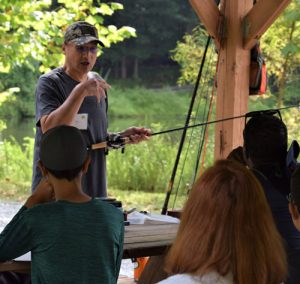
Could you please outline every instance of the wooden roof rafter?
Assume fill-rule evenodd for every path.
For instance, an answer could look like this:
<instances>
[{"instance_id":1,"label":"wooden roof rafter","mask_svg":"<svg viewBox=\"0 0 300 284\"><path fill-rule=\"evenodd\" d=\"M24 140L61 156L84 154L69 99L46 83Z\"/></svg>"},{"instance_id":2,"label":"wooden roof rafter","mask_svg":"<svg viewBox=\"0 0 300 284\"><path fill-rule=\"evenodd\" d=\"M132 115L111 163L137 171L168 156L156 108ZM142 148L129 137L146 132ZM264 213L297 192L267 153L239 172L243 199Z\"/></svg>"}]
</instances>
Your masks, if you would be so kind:
<instances>
[{"instance_id":1,"label":"wooden roof rafter","mask_svg":"<svg viewBox=\"0 0 300 284\"><path fill-rule=\"evenodd\" d=\"M292 0L259 0L252 8L249 12L245 17L243 22L244 28L244 48L251 49L255 44L257 39L259 39L264 33L268 29L281 13L288 5Z\"/></svg>"},{"instance_id":2,"label":"wooden roof rafter","mask_svg":"<svg viewBox=\"0 0 300 284\"><path fill-rule=\"evenodd\" d=\"M219 25L222 21L222 16L214 0L188 0L199 18L201 22L205 27L208 33L214 38L216 46L219 47L221 42Z\"/></svg>"},{"instance_id":3,"label":"wooden roof rafter","mask_svg":"<svg viewBox=\"0 0 300 284\"><path fill-rule=\"evenodd\" d=\"M217 92L216 115L216 119L238 116L245 114L248 110L249 86L250 58L250 49L254 46L257 41L292 0L257 0L254 5L254 0L223 0L220 11L215 0L189 0L190 3L197 15L209 34L214 38L218 51L218 68L217 73L218 83ZM226 158L232 149L243 144L242 132L244 127L244 122L241 118L220 123L215 125L215 158Z\"/></svg>"}]
</instances>

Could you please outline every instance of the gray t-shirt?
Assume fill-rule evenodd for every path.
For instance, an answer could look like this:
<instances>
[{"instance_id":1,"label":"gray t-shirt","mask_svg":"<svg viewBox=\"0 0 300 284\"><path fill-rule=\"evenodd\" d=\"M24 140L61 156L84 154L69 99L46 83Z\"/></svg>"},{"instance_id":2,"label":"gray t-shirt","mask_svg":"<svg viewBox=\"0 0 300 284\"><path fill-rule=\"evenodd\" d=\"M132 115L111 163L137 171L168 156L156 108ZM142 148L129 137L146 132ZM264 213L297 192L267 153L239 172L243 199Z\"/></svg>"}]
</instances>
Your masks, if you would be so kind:
<instances>
[{"instance_id":1,"label":"gray t-shirt","mask_svg":"<svg viewBox=\"0 0 300 284\"><path fill-rule=\"evenodd\" d=\"M91 201L80 203L75 203L67 201L60 201L41 204L28 209L24 205L0 235L0 261L11 260L30 251L32 261L31 272L32 284L47 283L63 284L68 283L77 284L113 284L117 283L123 252L124 229L122 212L112 205L97 199L92 199Z\"/></svg>"},{"instance_id":2,"label":"gray t-shirt","mask_svg":"<svg viewBox=\"0 0 300 284\"><path fill-rule=\"evenodd\" d=\"M32 190L34 190L41 178L41 173L37 166L39 155L40 142L42 133L40 125L41 116L48 115L62 105L68 97L75 86L80 83L66 74L63 68L59 67L40 77L36 89L36 129L34 153L33 175L32 184ZM99 104L95 96L85 98L79 110L78 114L83 113L88 115L88 125L87 130L81 130L87 142L87 145L89 145L105 141L107 137L107 101L102 98ZM107 197L106 184L106 157L104 148L97 150L93 150L91 154L91 162L87 173L82 180L83 191L92 197Z\"/></svg>"}]
</instances>

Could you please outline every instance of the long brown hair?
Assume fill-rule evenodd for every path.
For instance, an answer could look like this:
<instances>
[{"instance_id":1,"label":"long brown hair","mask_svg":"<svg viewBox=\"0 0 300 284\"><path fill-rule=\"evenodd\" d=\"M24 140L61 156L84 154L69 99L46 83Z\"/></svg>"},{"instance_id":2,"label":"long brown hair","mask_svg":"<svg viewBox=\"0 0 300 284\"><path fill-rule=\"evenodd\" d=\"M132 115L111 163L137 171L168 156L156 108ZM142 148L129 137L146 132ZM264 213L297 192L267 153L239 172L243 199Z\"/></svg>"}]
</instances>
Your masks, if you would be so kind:
<instances>
[{"instance_id":1,"label":"long brown hair","mask_svg":"<svg viewBox=\"0 0 300 284\"><path fill-rule=\"evenodd\" d=\"M175 241L167 257L166 270L172 274L187 273L200 276L210 271L215 271L223 276L232 273L235 284L278 284L284 280L287 274L287 265L285 252L281 238L276 228L262 188L251 172L245 167L233 161L225 160L220 160L203 174L196 182L184 208L178 233Z\"/></svg>"}]
</instances>

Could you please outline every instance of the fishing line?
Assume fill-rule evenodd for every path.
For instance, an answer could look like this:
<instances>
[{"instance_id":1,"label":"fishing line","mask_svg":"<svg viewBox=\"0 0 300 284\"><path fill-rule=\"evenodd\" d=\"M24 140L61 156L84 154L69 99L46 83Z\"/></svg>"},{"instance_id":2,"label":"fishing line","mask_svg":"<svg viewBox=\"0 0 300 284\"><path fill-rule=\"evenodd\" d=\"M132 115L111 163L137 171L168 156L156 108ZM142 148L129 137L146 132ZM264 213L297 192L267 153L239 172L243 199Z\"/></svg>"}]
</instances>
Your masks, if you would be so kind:
<instances>
[{"instance_id":1,"label":"fishing line","mask_svg":"<svg viewBox=\"0 0 300 284\"><path fill-rule=\"evenodd\" d=\"M226 121L231 120L247 117L245 113L244 115L242 115L231 117L221 119L217 120L209 121L195 124L191 125L187 125L187 126L170 129L152 133L151 136L154 136L169 133L177 131L184 130L191 128L197 127L204 126L217 123ZM283 107L276 109L261 110L262 112L266 111L287 110L285 109L295 108L299 108L299 107L298 103L297 105L294 105Z\"/></svg>"}]
</instances>

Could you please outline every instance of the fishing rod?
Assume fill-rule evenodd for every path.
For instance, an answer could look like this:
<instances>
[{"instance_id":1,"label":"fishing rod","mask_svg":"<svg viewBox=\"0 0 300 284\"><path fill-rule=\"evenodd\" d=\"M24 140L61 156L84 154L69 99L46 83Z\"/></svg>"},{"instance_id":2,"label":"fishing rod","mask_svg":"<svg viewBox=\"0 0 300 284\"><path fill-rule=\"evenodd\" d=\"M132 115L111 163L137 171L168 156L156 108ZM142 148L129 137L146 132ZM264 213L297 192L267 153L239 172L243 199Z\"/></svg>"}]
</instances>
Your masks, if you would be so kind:
<instances>
[{"instance_id":1,"label":"fishing rod","mask_svg":"<svg viewBox=\"0 0 300 284\"><path fill-rule=\"evenodd\" d=\"M278 113L278 111L287 109L292 108L299 108L299 105L290 105L292 106L283 107L276 109L271 109L255 111L247 113L246 114L237 116L220 119L211 121L204 122L196 124L165 130L158 132L151 133L150 137L154 136L173 132L177 131L184 130L191 128L199 127L226 121L245 117L252 117L258 115L264 114L268 114L272 115ZM89 146L88 147L89 150L95 150L105 148L117 149L124 148L126 144L127 144L131 141L129 137L123 137L119 134L113 134L115 135L110 135L110 138L106 141L105 141L98 143L93 144Z\"/></svg>"},{"instance_id":2,"label":"fishing rod","mask_svg":"<svg viewBox=\"0 0 300 284\"><path fill-rule=\"evenodd\" d=\"M211 41L211 37L210 34L207 38L207 40L206 44L202 58L197 77L196 83L194 87L193 93L186 118L185 125L186 126L181 129L183 130L180 141L176 157L171 176L169 181L167 190L166 191L166 195L162 209L161 213L162 215L166 215L167 213L168 205L171 193L173 188L174 182L176 175L178 166L182 151L186 136L186 132L188 128L187 129L191 117L193 108L195 101L203 70L207 52ZM161 133L154 133L154 135L163 134L163 131L159 132Z\"/></svg>"},{"instance_id":3,"label":"fishing rod","mask_svg":"<svg viewBox=\"0 0 300 284\"><path fill-rule=\"evenodd\" d=\"M197 127L204 126L217 123L235 119L251 117L254 117L265 114L266 115L270 115L279 114L281 120L282 120L280 112L280 110L283 110L291 108L299 108L299 104L295 105L294 105L283 107L276 109L261 110L249 112L243 115L236 116L210 121L200 123L192 125L187 125L183 127L176 128L165 130L158 132L152 133L151 136L159 135L173 132L182 130L186 131L187 129ZM166 197L164 205L161 214L165 215L167 214L168 202L169 201L173 186L174 180L174 179L169 181L168 189L166 193Z\"/></svg>"},{"instance_id":4,"label":"fishing rod","mask_svg":"<svg viewBox=\"0 0 300 284\"><path fill-rule=\"evenodd\" d=\"M299 105L291 105L293 106L282 107L277 109L273 109L261 110L250 112L243 115L236 116L232 117L225 118L211 121L208 121L196 124L170 129L152 133L151 136L159 135L173 132L187 129L197 127L204 126L217 123L235 119L246 117L252 117L256 115L265 114L274 114L281 110L283 110L291 108L299 108Z\"/></svg>"}]
</instances>

